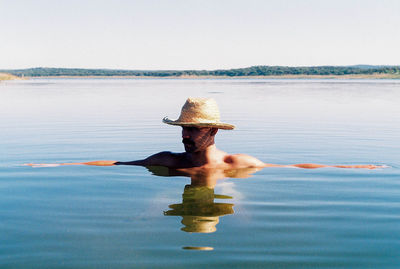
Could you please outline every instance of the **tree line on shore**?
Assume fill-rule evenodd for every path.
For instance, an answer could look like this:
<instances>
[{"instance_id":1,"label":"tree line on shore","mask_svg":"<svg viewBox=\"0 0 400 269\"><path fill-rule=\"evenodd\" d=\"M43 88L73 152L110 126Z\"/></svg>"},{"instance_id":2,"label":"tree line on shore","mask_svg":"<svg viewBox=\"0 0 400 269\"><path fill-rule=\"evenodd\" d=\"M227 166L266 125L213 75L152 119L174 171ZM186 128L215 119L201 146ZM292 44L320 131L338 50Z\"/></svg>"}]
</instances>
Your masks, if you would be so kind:
<instances>
[{"instance_id":1,"label":"tree line on shore","mask_svg":"<svg viewBox=\"0 0 400 269\"><path fill-rule=\"evenodd\" d=\"M193 76L241 77L262 76L306 75L332 75L336 76L345 75L362 75L389 74L400 75L400 66L366 66L360 65L358 66L322 66L300 67L276 66L255 66L244 68L212 70L129 70L107 69L93 69L71 68L44 68L42 67L36 68L5 70L0 71L21 77L66 76L126 76L149 77L170 77Z\"/></svg>"}]
</instances>

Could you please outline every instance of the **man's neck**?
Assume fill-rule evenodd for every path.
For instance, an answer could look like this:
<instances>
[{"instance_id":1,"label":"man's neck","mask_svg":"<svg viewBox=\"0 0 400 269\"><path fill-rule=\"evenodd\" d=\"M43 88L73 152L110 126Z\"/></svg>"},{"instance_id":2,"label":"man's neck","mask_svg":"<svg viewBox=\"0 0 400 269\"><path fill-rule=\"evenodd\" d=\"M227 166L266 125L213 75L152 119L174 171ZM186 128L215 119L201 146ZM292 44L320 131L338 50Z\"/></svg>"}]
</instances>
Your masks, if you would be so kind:
<instances>
[{"instance_id":1,"label":"man's neck","mask_svg":"<svg viewBox=\"0 0 400 269\"><path fill-rule=\"evenodd\" d=\"M216 164L220 162L223 154L223 152L217 149L215 145L215 144L208 146L205 150L191 153L187 153L190 160L194 166L203 166L209 164Z\"/></svg>"}]
</instances>

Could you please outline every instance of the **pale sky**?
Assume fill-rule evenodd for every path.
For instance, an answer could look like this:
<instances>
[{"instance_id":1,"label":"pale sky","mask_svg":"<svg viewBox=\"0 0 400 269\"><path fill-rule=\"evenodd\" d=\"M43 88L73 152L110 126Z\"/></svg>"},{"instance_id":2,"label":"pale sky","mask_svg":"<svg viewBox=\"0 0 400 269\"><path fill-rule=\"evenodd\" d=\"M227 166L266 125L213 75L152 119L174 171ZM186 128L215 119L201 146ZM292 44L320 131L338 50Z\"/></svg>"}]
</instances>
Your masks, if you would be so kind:
<instances>
[{"instance_id":1,"label":"pale sky","mask_svg":"<svg viewBox=\"0 0 400 269\"><path fill-rule=\"evenodd\" d=\"M296 66L371 64L378 65L400 65L400 0L336 0L332 1L316 0L197 0L11 0L0 0L0 68L57 67L130 69L211 69L246 67L256 65L273 65Z\"/></svg>"}]
</instances>

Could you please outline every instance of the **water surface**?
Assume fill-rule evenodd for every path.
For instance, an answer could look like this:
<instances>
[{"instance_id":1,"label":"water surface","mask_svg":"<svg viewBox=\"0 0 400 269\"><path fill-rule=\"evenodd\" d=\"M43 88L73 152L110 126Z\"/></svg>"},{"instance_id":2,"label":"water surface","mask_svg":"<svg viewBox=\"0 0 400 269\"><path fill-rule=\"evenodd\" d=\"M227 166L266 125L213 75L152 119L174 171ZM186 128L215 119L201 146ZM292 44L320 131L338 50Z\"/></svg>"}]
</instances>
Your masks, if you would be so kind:
<instances>
[{"instance_id":1,"label":"water surface","mask_svg":"<svg viewBox=\"0 0 400 269\"><path fill-rule=\"evenodd\" d=\"M223 80L123 79L36 79L0 83L0 235L0 268L201 268L207 266L217 268L379 268L399 268L400 194L399 188L400 80ZM284 164L311 162L330 164L386 164L391 168L375 170L341 169L330 168L311 170L280 168L267 168L243 179L234 174L207 185L208 176L220 178L225 176L210 174L203 180L194 180L187 176L166 176L165 171L126 166L106 167L73 166L34 168L20 165L26 163L76 162L103 159L127 161L141 158L163 150L182 151L180 128L160 123L163 117L177 118L182 105L188 96L214 97L220 105L222 120L236 125L238 130L218 132L216 142L218 147L230 153L248 153L266 162Z\"/></svg>"}]
</instances>

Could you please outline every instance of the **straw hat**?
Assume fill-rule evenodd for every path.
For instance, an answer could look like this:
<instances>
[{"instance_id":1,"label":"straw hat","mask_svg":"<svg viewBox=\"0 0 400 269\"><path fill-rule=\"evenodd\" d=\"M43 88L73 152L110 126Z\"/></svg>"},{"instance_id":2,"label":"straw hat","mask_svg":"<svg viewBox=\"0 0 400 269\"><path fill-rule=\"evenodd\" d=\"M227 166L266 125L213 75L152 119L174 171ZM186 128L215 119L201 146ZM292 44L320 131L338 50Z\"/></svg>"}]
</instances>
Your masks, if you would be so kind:
<instances>
[{"instance_id":1,"label":"straw hat","mask_svg":"<svg viewBox=\"0 0 400 269\"><path fill-rule=\"evenodd\" d=\"M231 130L235 128L235 126L230 124L220 122L220 115L219 111L218 106L215 100L211 98L188 98L182 108L181 113L178 119L174 121L166 117L162 121L167 124L174 125L192 127L209 127L222 129Z\"/></svg>"}]
</instances>

